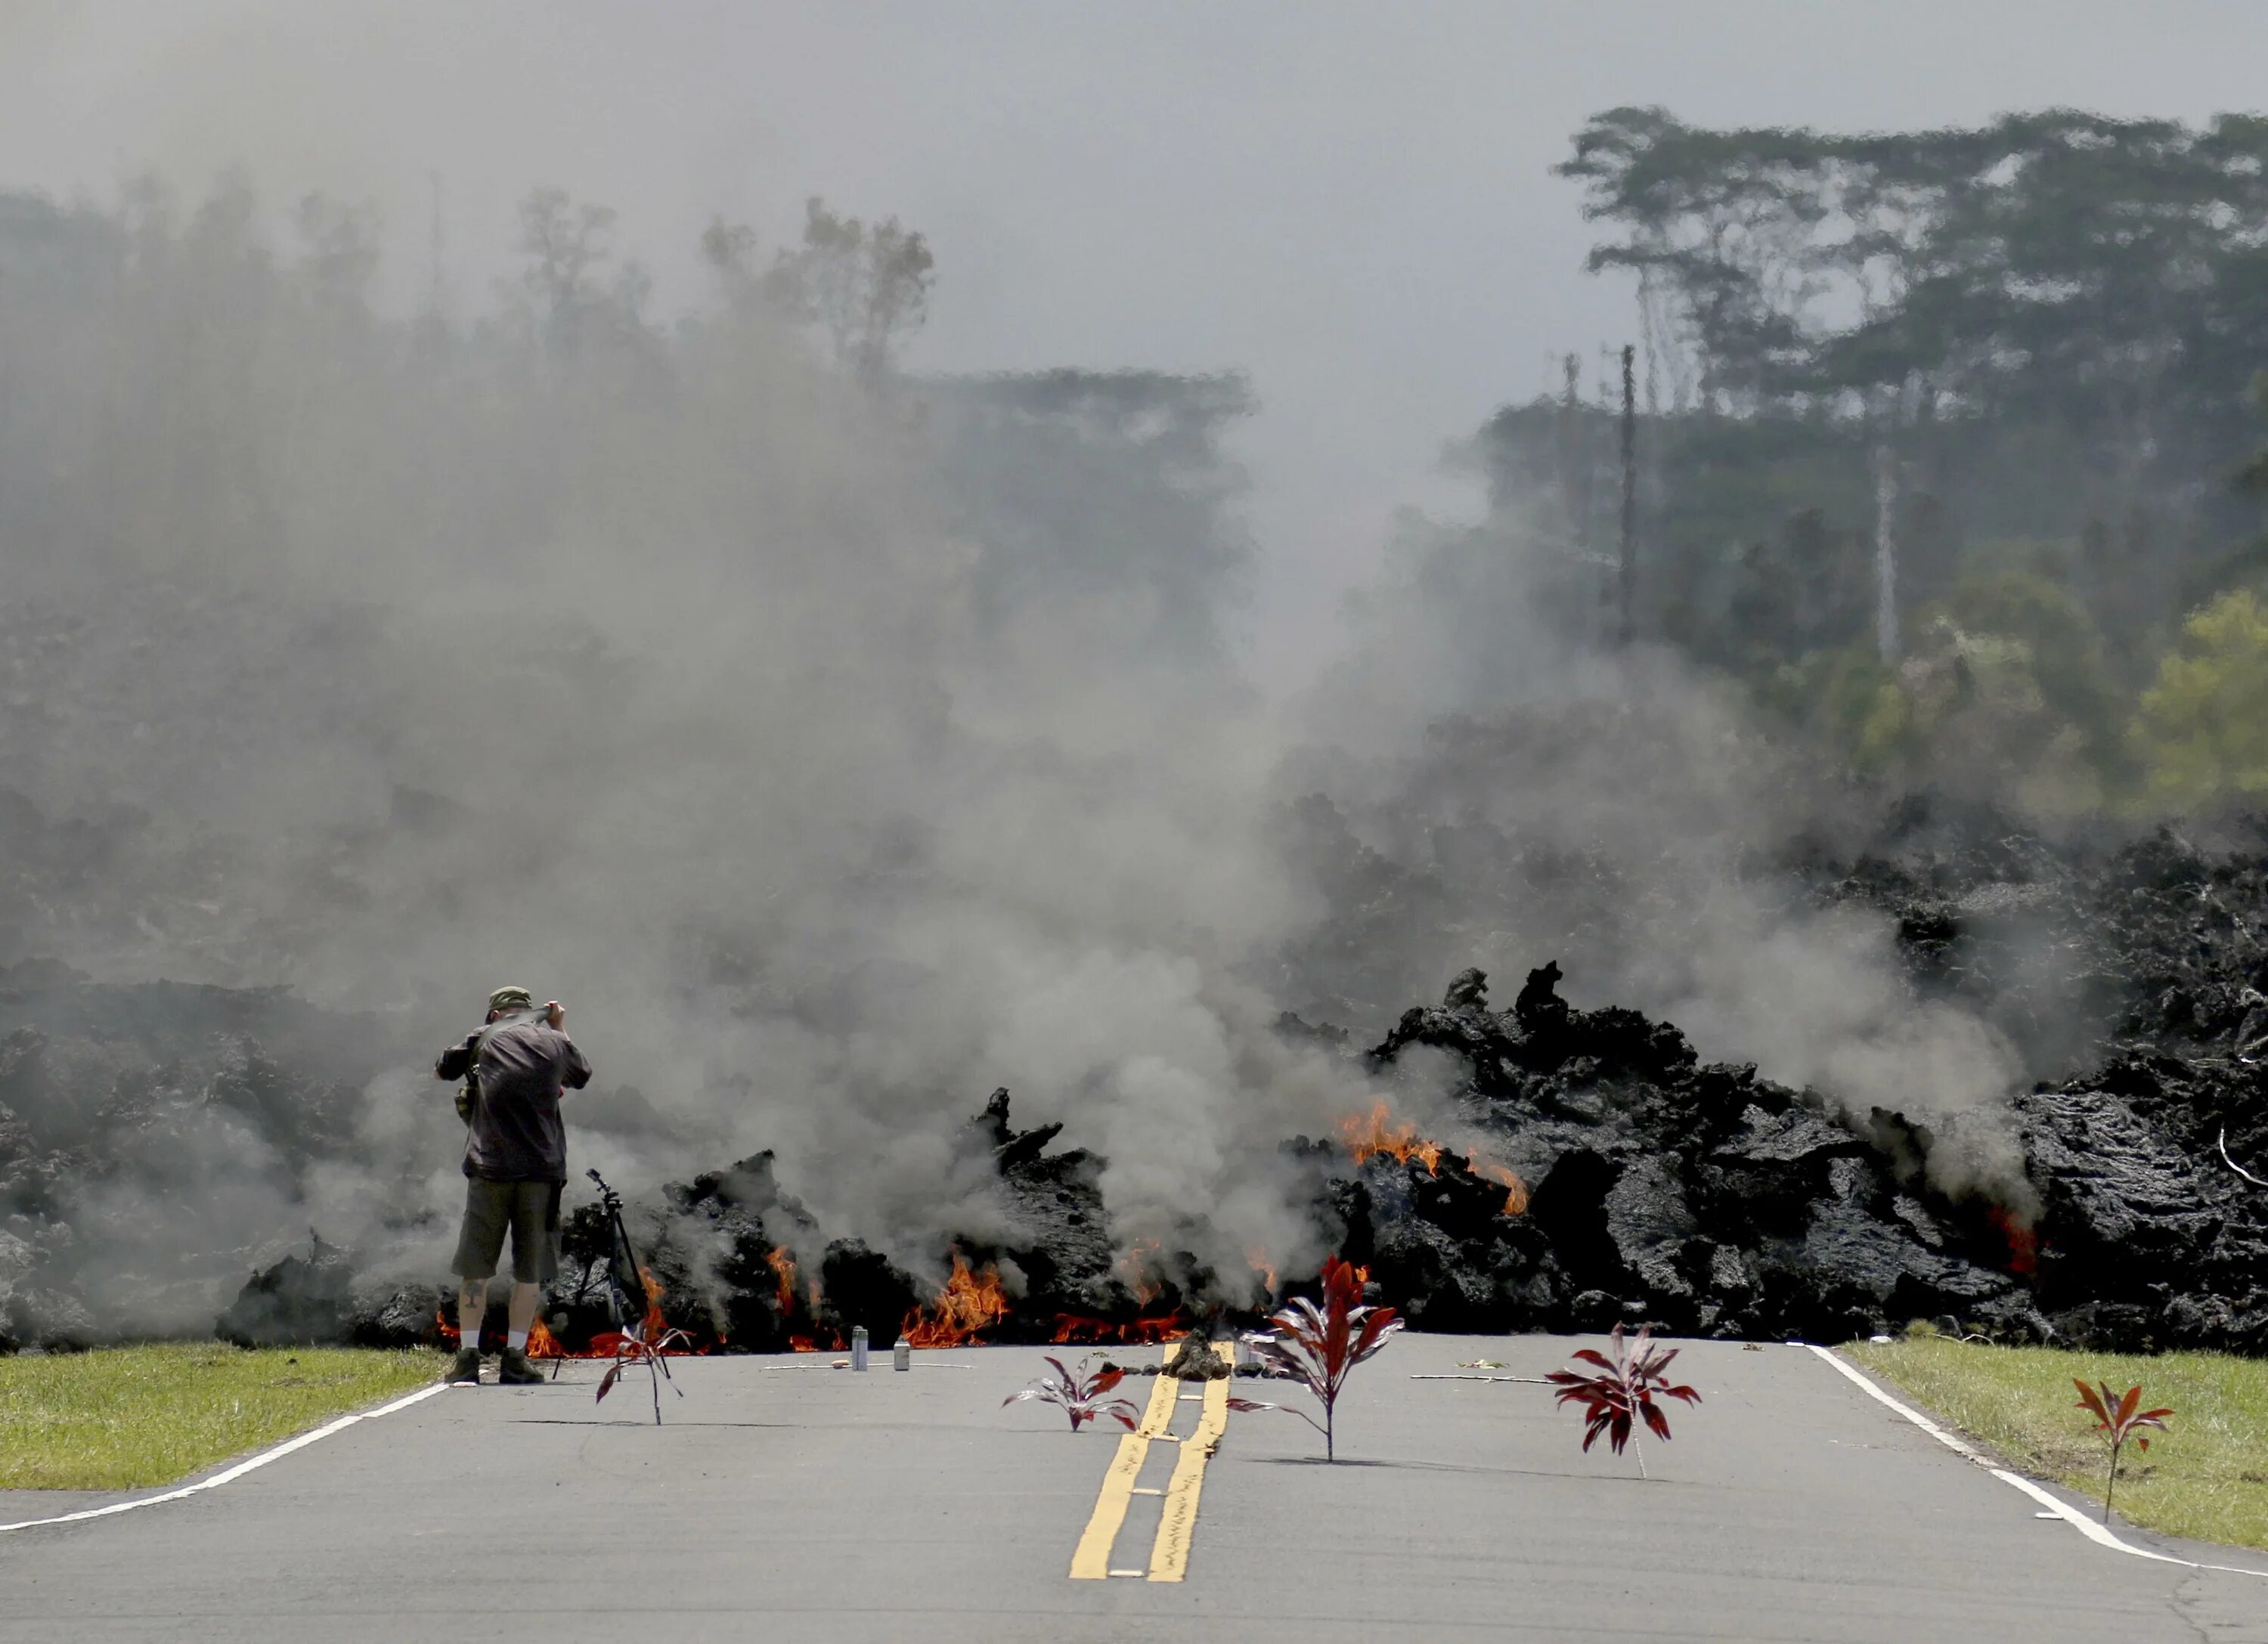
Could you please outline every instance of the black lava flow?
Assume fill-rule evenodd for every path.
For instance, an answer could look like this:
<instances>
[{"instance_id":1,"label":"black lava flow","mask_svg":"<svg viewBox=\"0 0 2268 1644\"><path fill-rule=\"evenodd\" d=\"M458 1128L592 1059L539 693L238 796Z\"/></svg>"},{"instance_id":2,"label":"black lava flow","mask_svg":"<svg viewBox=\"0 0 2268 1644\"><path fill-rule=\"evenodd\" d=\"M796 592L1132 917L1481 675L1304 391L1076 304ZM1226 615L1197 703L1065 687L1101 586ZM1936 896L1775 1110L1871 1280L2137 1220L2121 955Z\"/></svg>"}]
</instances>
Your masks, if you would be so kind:
<instances>
[{"instance_id":1,"label":"black lava flow","mask_svg":"<svg viewBox=\"0 0 2268 1644\"><path fill-rule=\"evenodd\" d=\"M1626 1009L1572 1008L1547 962L1499 1009L1478 970L1461 974L1438 1005L1412 1009L1374 1046L1286 1016L1281 1031L1322 1043L1386 1090L1415 1049L1453 1069L1456 1117L1531 1189L1517 1215L1503 1184L1449 1147L1434 1165L1377 1151L1358 1164L1337 1137L1286 1139L1282 1150L1324 1234L1418 1330L1599 1330L1618 1320L1713 1338L1841 1339L1928 1319L1993 1338L2128 1350L2187 1346L2268 1353L2268 1198L2221 1161L2267 1164L2268 853L2258 834L2207 850L2169 832L2100 851L2046 844L2012 827L1970 845L1916 833L1897 849L1811 870L1815 893L1889 910L1918 994L1977 1001L2021 1037L2036 969L2019 961L2046 941L2066 957L2058 998L2080 997L2095 1024L2078 1070L2012 1097L2005 1121L2021 1155L2021 1179L1947 1193L1931 1163L1947 1141L1899 1112L1852 1112L1739 1065L1702 1063L1677 1028ZM49 965L0 970L0 1330L11 1344L66 1344L98 1332L73 1295L68 1209L79 1185L108 1171L121 1130L164 1126L184 1103L238 1112L286 1156L318 1157L342 1135L357 1070L336 1063L337 1026L277 994L98 986ZM727 1352L835 1346L859 1324L885 1343L935 1290L879 1250L828 1234L782 1185L768 1152L671 1186L632 1212L671 1321ZM1005 1210L989 1237L952 1246L972 1271L1009 1274L1012 1309L985 1331L990 1340L1156 1340L1194 1322L1248 1323L1273 1300L1253 1273L1221 1273L1171 1248L1131 1263L1112 1238L1094 1154L1057 1146L1059 1127L1016 1131L1003 1090L961 1133L971 1158L989 1158ZM432 1283L385 1286L359 1280L352 1254L317 1242L256 1273L219 1319L219 1334L239 1341L430 1341L444 1295ZM566 1272L547 1304L571 1346L606 1328L604 1227L592 1207L569 1218Z\"/></svg>"}]
</instances>

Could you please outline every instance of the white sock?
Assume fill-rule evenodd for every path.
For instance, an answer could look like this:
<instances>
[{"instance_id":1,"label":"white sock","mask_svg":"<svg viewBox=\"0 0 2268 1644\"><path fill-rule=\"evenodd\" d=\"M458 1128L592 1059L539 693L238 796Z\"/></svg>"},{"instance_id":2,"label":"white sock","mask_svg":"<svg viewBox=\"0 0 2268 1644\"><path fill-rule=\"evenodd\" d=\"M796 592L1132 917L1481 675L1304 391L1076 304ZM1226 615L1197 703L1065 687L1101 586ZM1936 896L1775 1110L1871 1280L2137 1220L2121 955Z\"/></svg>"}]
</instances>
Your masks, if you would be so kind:
<instances>
[{"instance_id":1,"label":"white sock","mask_svg":"<svg viewBox=\"0 0 2268 1644\"><path fill-rule=\"evenodd\" d=\"M529 1333L527 1330L511 1330L507 1336L507 1347L509 1351L520 1352L525 1351Z\"/></svg>"},{"instance_id":2,"label":"white sock","mask_svg":"<svg viewBox=\"0 0 2268 1644\"><path fill-rule=\"evenodd\" d=\"M478 1352L480 1344L480 1330L477 1324L468 1330L460 1325L460 1350Z\"/></svg>"}]
</instances>

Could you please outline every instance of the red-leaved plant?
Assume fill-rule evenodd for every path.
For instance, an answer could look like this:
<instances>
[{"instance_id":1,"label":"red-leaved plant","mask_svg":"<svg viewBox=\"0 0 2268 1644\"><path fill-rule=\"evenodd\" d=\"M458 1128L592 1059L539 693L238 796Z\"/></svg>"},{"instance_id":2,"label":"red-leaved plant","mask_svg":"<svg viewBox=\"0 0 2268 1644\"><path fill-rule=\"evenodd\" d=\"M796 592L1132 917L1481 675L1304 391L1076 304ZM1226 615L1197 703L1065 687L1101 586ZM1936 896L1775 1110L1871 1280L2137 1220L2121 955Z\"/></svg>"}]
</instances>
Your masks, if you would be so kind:
<instances>
[{"instance_id":1,"label":"red-leaved plant","mask_svg":"<svg viewBox=\"0 0 2268 1644\"><path fill-rule=\"evenodd\" d=\"M684 1330L674 1328L660 1331L651 1343L644 1339L644 1329L637 1328L623 1332L615 1349L615 1361L598 1384L596 1400L603 1400L630 1369L646 1368L652 1383L655 1424L662 1424L659 1394L662 1381L670 1380L673 1391L681 1398L682 1390L675 1388L663 1355L672 1348L689 1347L691 1339Z\"/></svg>"},{"instance_id":2,"label":"red-leaved plant","mask_svg":"<svg viewBox=\"0 0 2268 1644\"><path fill-rule=\"evenodd\" d=\"M1076 1434L1086 1421L1104 1416L1115 1420L1131 1431L1138 1427L1138 1413L1130 1400L1103 1398L1124 1378L1126 1371L1112 1365L1091 1375L1087 1373L1088 1358L1080 1360L1076 1371L1067 1369L1062 1361L1050 1355L1043 1359L1053 1369L1054 1376L1038 1377L1031 1385L1004 1398L1003 1405L1024 1400L1035 1400L1054 1405L1066 1412L1071 1431Z\"/></svg>"},{"instance_id":3,"label":"red-leaved plant","mask_svg":"<svg viewBox=\"0 0 2268 1644\"><path fill-rule=\"evenodd\" d=\"M2108 1383L2102 1383L2099 1391L2074 1377L2080 1397L2078 1406L2096 1418L2096 1430L2108 1437L2110 1458L2103 1508L2103 1522L2107 1524L2122 1446L2130 1435L2145 1453L2150 1440L2136 1429L2148 1427L2168 1431L2163 1419L2176 1413L2169 1406L2143 1412L2139 1409L2140 1391L2139 1385L2131 1387L2122 1398L2113 1394Z\"/></svg>"},{"instance_id":4,"label":"red-leaved plant","mask_svg":"<svg viewBox=\"0 0 2268 1644\"><path fill-rule=\"evenodd\" d=\"M1378 1352L1403 1325L1395 1309L1362 1303L1366 1272L1333 1256L1325 1259L1322 1275L1322 1303L1296 1297L1269 1318L1273 1332L1245 1338L1256 1359L1301 1381L1322 1405L1324 1419L1319 1424L1303 1410L1291 1409L1325 1436L1327 1460L1335 1460L1335 1405L1352 1369ZM1231 1410L1253 1411L1287 1409L1292 1407L1232 1397L1228 1402Z\"/></svg>"},{"instance_id":5,"label":"red-leaved plant","mask_svg":"<svg viewBox=\"0 0 2268 1644\"><path fill-rule=\"evenodd\" d=\"M1587 1452L1603 1432L1617 1456L1637 1435L1634 1417L1667 1443L1672 1437L1666 1415L1654 1402L1657 1398L1676 1398L1694 1405L1701 1402L1700 1394L1690 1385L1670 1385L1665 1371L1680 1349L1662 1349L1651 1344L1648 1328L1642 1326L1633 1343L1625 1347L1622 1325L1616 1323L1609 1337L1611 1357L1588 1348L1576 1351L1574 1358L1599 1368L1601 1374L1587 1375L1568 1368L1554 1372L1546 1379L1561 1388L1557 1403L1579 1402L1586 1406L1587 1427L1582 1448ZM1646 1477L1641 1440L1634 1447L1641 1478Z\"/></svg>"}]
</instances>

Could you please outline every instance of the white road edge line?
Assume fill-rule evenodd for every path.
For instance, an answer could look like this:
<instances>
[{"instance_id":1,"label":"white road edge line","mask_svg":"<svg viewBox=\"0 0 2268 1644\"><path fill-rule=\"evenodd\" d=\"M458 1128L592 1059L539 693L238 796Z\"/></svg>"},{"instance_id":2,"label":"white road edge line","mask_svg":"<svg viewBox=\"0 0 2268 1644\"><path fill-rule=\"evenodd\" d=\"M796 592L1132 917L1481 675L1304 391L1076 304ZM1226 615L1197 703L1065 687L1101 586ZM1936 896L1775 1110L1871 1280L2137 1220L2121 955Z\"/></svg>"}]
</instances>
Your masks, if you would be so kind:
<instances>
[{"instance_id":1,"label":"white road edge line","mask_svg":"<svg viewBox=\"0 0 2268 1644\"><path fill-rule=\"evenodd\" d=\"M347 1415L261 1451L209 1479L172 1491L52 1517L0 1524L0 1533L33 1528L86 1521L181 1499L217 1487L359 1422L389 1414L448 1390L446 1383L437 1383L374 1409Z\"/></svg>"},{"instance_id":2,"label":"white road edge line","mask_svg":"<svg viewBox=\"0 0 2268 1644\"><path fill-rule=\"evenodd\" d=\"M2138 1557L2199 1569L2268 1578L2268 1570L2200 1563L2137 1546L2117 1537L2104 1525L2073 1511L2072 1506L2034 1481L1992 1464L1987 1457L1952 1433L1888 1393L1831 1348L1808 1342L1804 1345L1868 1395L1999 1480L2024 1493L2096 1544Z\"/></svg>"}]
</instances>

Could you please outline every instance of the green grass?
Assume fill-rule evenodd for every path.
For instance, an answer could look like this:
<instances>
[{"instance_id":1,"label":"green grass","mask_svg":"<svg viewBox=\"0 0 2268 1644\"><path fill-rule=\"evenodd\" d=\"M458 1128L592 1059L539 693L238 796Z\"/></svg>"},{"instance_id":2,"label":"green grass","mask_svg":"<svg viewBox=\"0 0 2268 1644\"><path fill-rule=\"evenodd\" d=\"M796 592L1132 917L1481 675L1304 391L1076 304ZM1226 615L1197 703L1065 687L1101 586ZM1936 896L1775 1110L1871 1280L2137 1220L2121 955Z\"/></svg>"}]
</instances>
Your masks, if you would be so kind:
<instances>
[{"instance_id":1,"label":"green grass","mask_svg":"<svg viewBox=\"0 0 2268 1644\"><path fill-rule=\"evenodd\" d=\"M2113 1507L2137 1525L2199 1540L2268 1549L2268 1362L2203 1352L2143 1356L1966 1344L1941 1337L1913 1336L1888 1345L1855 1344L1845 1349L1855 1361L1895 1384L2026 1472L2062 1484L2100 1507L2107 1470L2107 1447L2078 1403L2074 1378L2111 1383L2115 1393L2139 1383L2145 1407L2172 1405L2168 1433L2144 1432L2152 1443L2146 1455L2130 1439L2123 1452Z\"/></svg>"},{"instance_id":2,"label":"green grass","mask_svg":"<svg viewBox=\"0 0 2268 1644\"><path fill-rule=\"evenodd\" d=\"M438 1379L442 1361L432 1352L313 1348L246 1351L221 1344L116 1347L73 1354L0 1358L0 1488L124 1489L166 1484Z\"/></svg>"}]
</instances>

